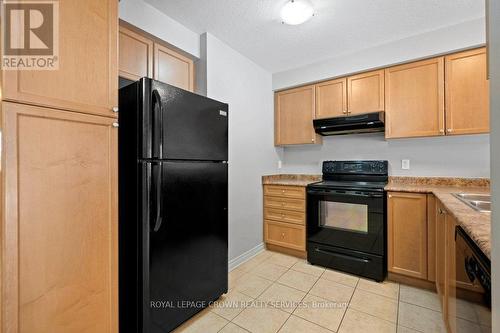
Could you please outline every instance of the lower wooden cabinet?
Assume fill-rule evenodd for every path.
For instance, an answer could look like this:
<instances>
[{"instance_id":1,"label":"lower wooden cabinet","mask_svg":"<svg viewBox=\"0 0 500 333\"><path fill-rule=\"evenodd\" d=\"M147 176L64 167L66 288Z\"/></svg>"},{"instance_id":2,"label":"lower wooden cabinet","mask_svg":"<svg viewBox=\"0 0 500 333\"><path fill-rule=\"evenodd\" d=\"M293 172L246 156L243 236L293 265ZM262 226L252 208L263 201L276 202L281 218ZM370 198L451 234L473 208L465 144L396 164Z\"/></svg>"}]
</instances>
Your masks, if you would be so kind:
<instances>
[{"instance_id":1,"label":"lower wooden cabinet","mask_svg":"<svg viewBox=\"0 0 500 333\"><path fill-rule=\"evenodd\" d=\"M278 222L270 220L265 220L265 239L266 243L272 244L301 251L305 251L305 226L297 225L286 223Z\"/></svg>"},{"instance_id":2,"label":"lower wooden cabinet","mask_svg":"<svg viewBox=\"0 0 500 333\"><path fill-rule=\"evenodd\" d=\"M2 291L1 301L2 333L35 332L65 333L72 332L118 332L117 189L117 128L113 127L114 120L110 118L4 102L1 106L3 145L2 195L3 207L1 213L2 235L1 268Z\"/></svg>"},{"instance_id":3,"label":"lower wooden cabinet","mask_svg":"<svg viewBox=\"0 0 500 333\"><path fill-rule=\"evenodd\" d=\"M457 316L457 296L456 273L456 253L455 255L456 247L455 238L456 220L449 214L445 214L445 242L446 246L445 255L445 299L446 305L444 314L449 333L453 333L457 332L456 318Z\"/></svg>"},{"instance_id":4,"label":"lower wooden cabinet","mask_svg":"<svg viewBox=\"0 0 500 333\"><path fill-rule=\"evenodd\" d=\"M445 291L446 273L445 269L446 247L446 212L443 206L440 202L436 202L436 221L435 225L436 251L436 260L435 258L436 266L436 287L440 300L444 313L446 309Z\"/></svg>"},{"instance_id":5,"label":"lower wooden cabinet","mask_svg":"<svg viewBox=\"0 0 500 333\"><path fill-rule=\"evenodd\" d=\"M274 185L264 185L264 239L267 246L274 246L273 249L302 257L305 257L306 243L306 212L305 187L296 186Z\"/></svg>"},{"instance_id":6,"label":"lower wooden cabinet","mask_svg":"<svg viewBox=\"0 0 500 333\"><path fill-rule=\"evenodd\" d=\"M391 272L421 279L427 279L427 194L391 192L388 195L388 270Z\"/></svg>"}]
</instances>

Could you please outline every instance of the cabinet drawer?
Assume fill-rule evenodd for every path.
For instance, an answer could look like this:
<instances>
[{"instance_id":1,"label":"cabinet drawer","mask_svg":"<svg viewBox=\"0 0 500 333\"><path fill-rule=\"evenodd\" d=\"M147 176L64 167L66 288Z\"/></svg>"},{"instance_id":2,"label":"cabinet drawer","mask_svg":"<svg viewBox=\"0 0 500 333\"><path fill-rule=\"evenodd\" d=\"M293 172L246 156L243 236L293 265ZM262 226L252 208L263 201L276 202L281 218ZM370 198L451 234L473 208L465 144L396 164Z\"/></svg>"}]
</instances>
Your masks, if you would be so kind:
<instances>
[{"instance_id":1,"label":"cabinet drawer","mask_svg":"<svg viewBox=\"0 0 500 333\"><path fill-rule=\"evenodd\" d=\"M305 187L293 186L270 185L265 185L264 188L264 195L271 196L278 196L282 197L293 198L304 199L305 197Z\"/></svg>"},{"instance_id":2,"label":"cabinet drawer","mask_svg":"<svg viewBox=\"0 0 500 333\"><path fill-rule=\"evenodd\" d=\"M264 219L274 220L282 222L298 224L305 225L305 211L295 211L279 209L269 208L264 208Z\"/></svg>"},{"instance_id":3,"label":"cabinet drawer","mask_svg":"<svg viewBox=\"0 0 500 333\"><path fill-rule=\"evenodd\" d=\"M301 199L294 199L290 198L280 197L264 196L264 206L268 208L283 209L290 210L294 210L304 212L305 210L305 200Z\"/></svg>"},{"instance_id":4,"label":"cabinet drawer","mask_svg":"<svg viewBox=\"0 0 500 333\"><path fill-rule=\"evenodd\" d=\"M297 225L265 220L265 242L267 243L298 250L305 251L305 227L303 226Z\"/></svg>"}]
</instances>

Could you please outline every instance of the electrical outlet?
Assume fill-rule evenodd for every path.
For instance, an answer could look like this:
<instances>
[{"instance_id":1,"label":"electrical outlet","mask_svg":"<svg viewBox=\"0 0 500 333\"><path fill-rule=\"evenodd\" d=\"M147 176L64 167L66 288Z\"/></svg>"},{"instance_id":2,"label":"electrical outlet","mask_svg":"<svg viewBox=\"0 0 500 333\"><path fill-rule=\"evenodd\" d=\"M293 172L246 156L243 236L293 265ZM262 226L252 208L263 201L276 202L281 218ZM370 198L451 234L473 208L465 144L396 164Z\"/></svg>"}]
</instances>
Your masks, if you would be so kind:
<instances>
[{"instance_id":1,"label":"electrical outlet","mask_svg":"<svg viewBox=\"0 0 500 333\"><path fill-rule=\"evenodd\" d=\"M282 162L280 159L278 162L278 169L282 169Z\"/></svg>"},{"instance_id":2,"label":"electrical outlet","mask_svg":"<svg viewBox=\"0 0 500 333\"><path fill-rule=\"evenodd\" d=\"M406 159L403 159L402 162L402 169L405 170L409 170L410 168L410 160Z\"/></svg>"}]
</instances>

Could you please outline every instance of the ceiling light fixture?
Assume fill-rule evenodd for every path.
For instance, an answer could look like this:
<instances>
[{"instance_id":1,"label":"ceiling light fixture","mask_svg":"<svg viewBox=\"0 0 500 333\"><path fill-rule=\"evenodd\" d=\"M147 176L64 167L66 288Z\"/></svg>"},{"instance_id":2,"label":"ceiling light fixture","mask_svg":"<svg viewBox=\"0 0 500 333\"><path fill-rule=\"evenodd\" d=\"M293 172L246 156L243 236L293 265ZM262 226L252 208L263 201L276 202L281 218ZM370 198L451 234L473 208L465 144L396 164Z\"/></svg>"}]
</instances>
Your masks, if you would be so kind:
<instances>
[{"instance_id":1,"label":"ceiling light fixture","mask_svg":"<svg viewBox=\"0 0 500 333\"><path fill-rule=\"evenodd\" d=\"M283 23L291 25L298 25L303 23L309 20L314 14L314 10L312 4L307 0L291 0L285 4L281 10L280 15Z\"/></svg>"}]
</instances>

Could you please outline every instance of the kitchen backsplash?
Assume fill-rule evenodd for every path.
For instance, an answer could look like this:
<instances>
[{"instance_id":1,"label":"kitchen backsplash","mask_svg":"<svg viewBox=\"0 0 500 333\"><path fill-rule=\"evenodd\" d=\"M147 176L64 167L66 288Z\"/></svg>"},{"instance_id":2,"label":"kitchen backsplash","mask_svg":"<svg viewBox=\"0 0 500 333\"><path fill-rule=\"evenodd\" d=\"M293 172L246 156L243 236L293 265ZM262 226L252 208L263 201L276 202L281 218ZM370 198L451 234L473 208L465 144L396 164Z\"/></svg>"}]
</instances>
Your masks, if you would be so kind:
<instances>
[{"instance_id":1,"label":"kitchen backsplash","mask_svg":"<svg viewBox=\"0 0 500 333\"><path fill-rule=\"evenodd\" d=\"M395 176L409 176L490 178L490 142L489 135L479 135L447 137L400 139L386 140L381 132L375 134L366 134L324 137L323 145L291 146L284 148L279 148L278 153L282 162L281 169L277 169L279 173L321 174L321 161L328 160L389 160L389 174ZM402 159L410 160L410 170L402 169Z\"/></svg>"}]
</instances>

